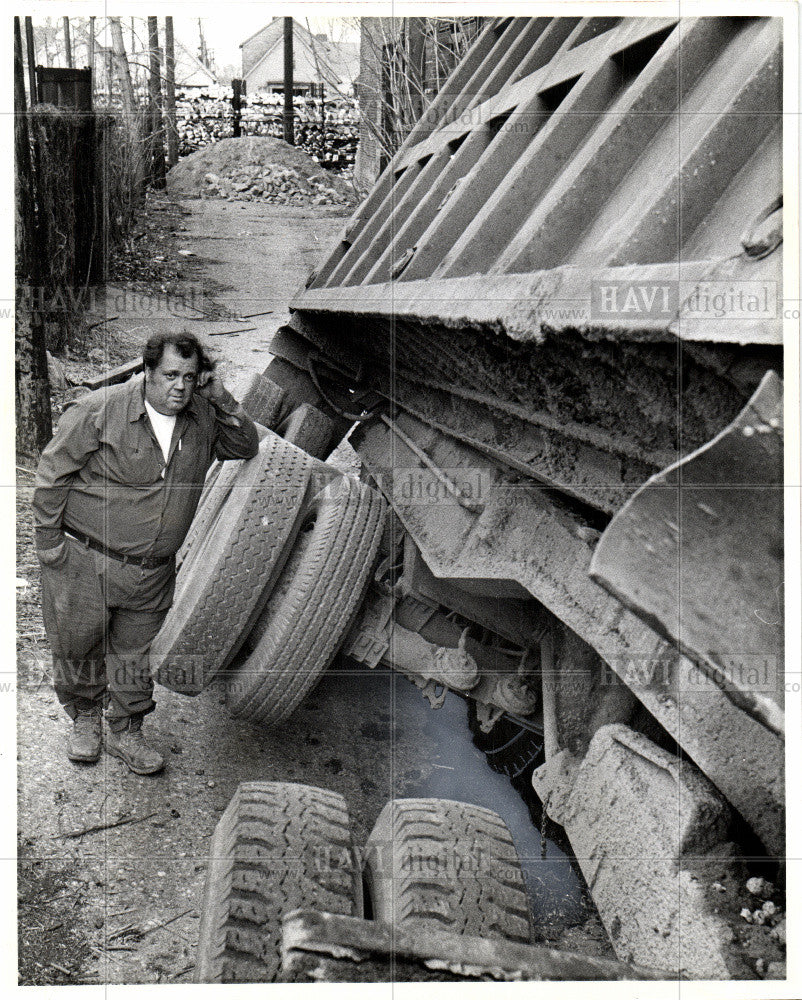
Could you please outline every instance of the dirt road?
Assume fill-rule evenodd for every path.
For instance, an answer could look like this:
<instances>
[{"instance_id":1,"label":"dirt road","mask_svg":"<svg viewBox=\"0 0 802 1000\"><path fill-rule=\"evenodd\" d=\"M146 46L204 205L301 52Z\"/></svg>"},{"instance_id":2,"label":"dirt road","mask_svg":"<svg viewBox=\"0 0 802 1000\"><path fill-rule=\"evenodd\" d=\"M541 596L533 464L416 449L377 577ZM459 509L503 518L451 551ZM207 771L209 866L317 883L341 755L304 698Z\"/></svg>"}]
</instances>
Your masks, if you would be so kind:
<instances>
[{"instance_id":1,"label":"dirt road","mask_svg":"<svg viewBox=\"0 0 802 1000\"><path fill-rule=\"evenodd\" d=\"M586 951L603 952L602 936L583 904L579 884L562 853L550 842L542 861L540 836L524 803L507 778L492 771L471 738L466 704L450 695L443 710L434 713L411 683L386 671L365 672L344 662L338 662L288 722L268 731L232 721L225 710L222 690L215 684L193 699L157 687L157 710L146 722L150 736L168 759L164 774L150 779L132 775L122 762L104 755L96 766L70 764L63 753L68 723L49 685L49 655L38 610L38 570L33 551L30 497L32 477L22 477L18 494L18 574L30 584L18 597L19 685L20 981L27 984L187 982L191 976L209 843L217 821L239 782L258 779L298 781L328 787L345 795L353 812L358 843L363 843L384 803L393 796L427 795L468 800L500 810L516 837L544 937L554 941L568 926L583 923L582 944ZM109 324L101 361L107 365L135 355L148 331L185 324L215 347L224 380L233 387L268 364L270 339L286 315L288 300L337 239L344 220L323 211L215 201L187 201L178 207L155 203L151 213L165 233L163 254L174 257L182 269L177 288L203 285L203 308L221 320L188 311L179 319L159 307L149 316L142 302L126 303L109 288L106 305L118 319ZM273 312L239 323L230 318L269 310ZM236 328L243 332L213 337Z\"/></svg>"},{"instance_id":2,"label":"dirt road","mask_svg":"<svg viewBox=\"0 0 802 1000\"><path fill-rule=\"evenodd\" d=\"M189 978L197 934L198 912L210 837L219 816L240 781L258 779L296 780L335 787L363 806L362 777L351 756L360 752L352 737L361 724L341 690L333 694L338 704L325 712L313 701L283 728L263 733L233 722L221 706L222 692L212 687L194 700L158 688L158 709L147 723L151 736L168 759L165 774L151 780L132 776L121 762L104 755L96 766L84 767L68 762L62 749L69 724L49 685L49 654L37 616L37 568L32 552L29 478L21 478L18 493L20 575L30 582L19 621L21 633L18 694L20 879L20 980L29 983L105 982L120 983L179 981ZM242 324L148 315L141 298L121 310L113 288L108 291L109 306L119 318L108 326L107 353L114 359L114 344L131 357L148 331L186 325L216 348L223 379L233 387L268 364L270 337L286 316L288 300L336 238L344 219L318 211L226 202L187 200L170 248L184 264L187 285L202 285L208 300L232 315L274 311ZM77 836L76 831L122 820L134 822ZM238 327L255 329L209 340L209 334ZM327 720L336 720L342 737L332 739Z\"/></svg>"}]
</instances>

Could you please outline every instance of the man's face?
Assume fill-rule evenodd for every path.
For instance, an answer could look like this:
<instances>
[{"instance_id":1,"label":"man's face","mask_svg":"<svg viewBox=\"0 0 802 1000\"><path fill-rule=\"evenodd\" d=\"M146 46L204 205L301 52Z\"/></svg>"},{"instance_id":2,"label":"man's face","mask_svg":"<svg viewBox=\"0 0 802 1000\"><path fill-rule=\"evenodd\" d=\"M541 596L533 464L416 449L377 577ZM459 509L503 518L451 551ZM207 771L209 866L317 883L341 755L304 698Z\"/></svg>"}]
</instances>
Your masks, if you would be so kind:
<instances>
[{"instance_id":1,"label":"man's face","mask_svg":"<svg viewBox=\"0 0 802 1000\"><path fill-rule=\"evenodd\" d=\"M145 398L156 411L166 415L174 415L180 413L189 403L197 383L198 369L198 359L195 354L185 359L178 353L173 345L167 344L164 348L162 357L158 365L153 369L145 369Z\"/></svg>"}]
</instances>

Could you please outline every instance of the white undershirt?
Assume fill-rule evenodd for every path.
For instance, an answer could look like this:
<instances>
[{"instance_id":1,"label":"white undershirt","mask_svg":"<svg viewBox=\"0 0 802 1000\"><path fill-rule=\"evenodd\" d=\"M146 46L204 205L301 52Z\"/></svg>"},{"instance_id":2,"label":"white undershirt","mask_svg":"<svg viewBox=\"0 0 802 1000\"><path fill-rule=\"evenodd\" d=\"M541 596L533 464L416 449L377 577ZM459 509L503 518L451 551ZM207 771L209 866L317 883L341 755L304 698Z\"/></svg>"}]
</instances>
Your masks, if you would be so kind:
<instances>
[{"instance_id":1,"label":"white undershirt","mask_svg":"<svg viewBox=\"0 0 802 1000\"><path fill-rule=\"evenodd\" d=\"M145 400L145 407L158 442L164 457L165 464L168 460L173 431L176 421L176 415L162 414L155 410L147 400ZM162 470L162 477L164 474L164 470Z\"/></svg>"}]
</instances>

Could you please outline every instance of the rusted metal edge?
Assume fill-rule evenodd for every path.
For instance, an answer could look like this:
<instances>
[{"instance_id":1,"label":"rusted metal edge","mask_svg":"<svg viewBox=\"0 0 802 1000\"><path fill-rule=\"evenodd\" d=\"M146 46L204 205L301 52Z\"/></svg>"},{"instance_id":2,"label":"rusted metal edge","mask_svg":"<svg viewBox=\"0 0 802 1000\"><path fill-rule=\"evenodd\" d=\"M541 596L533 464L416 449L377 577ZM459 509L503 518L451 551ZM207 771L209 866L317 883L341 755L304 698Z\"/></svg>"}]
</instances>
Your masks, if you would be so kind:
<instances>
[{"instance_id":1,"label":"rusted metal edge","mask_svg":"<svg viewBox=\"0 0 802 1000\"><path fill-rule=\"evenodd\" d=\"M746 634L742 632L743 608L755 608L764 589L773 581L776 590L782 582L782 513L776 501L782 485L782 382L775 372L769 370L740 415L708 443L648 480L614 517L593 553L588 572L593 580L692 660L733 704L780 737L784 735L784 710L777 700L757 688L751 677L725 667L726 637L740 649ZM685 533L700 538L710 529L711 517L723 533L733 532L725 552L739 554L735 599L726 584L732 575L723 559L710 566L708 552L698 564L694 542L685 542ZM782 631L781 619L769 626L755 610L752 627L762 648L773 649L777 630ZM704 620L699 623L693 609L699 600L705 603ZM707 593L711 576L722 584L718 594ZM711 627L707 613L715 606L717 627ZM751 502L745 501L742 486L749 491Z\"/></svg>"},{"instance_id":2,"label":"rusted metal edge","mask_svg":"<svg viewBox=\"0 0 802 1000\"><path fill-rule=\"evenodd\" d=\"M461 506L472 513L481 512L483 505L464 497L459 488L448 477L417 444L414 440L407 435L396 423L384 414L380 412L379 417L382 421L413 453L433 474L438 481L455 500Z\"/></svg>"},{"instance_id":3,"label":"rusted metal edge","mask_svg":"<svg viewBox=\"0 0 802 1000\"><path fill-rule=\"evenodd\" d=\"M572 330L589 339L665 342L683 341L722 344L782 345L782 330L780 318L755 318L749 322L688 322L683 304L719 264L715 260L603 268L562 267L522 274L477 275L446 279L431 278L366 285L306 289L292 301L291 308L303 314L393 318L457 328L467 326L493 330L521 342L541 342L548 333Z\"/></svg>"},{"instance_id":4,"label":"rusted metal edge","mask_svg":"<svg viewBox=\"0 0 802 1000\"><path fill-rule=\"evenodd\" d=\"M402 500L387 478L385 428L378 421L375 426L363 426L354 445L369 472L380 479L380 487L435 578L459 581L478 579L515 581L598 653L745 817L771 851L779 856L785 851L783 829L777 817L782 808L782 744L776 735L736 708L717 686L708 682L697 664L681 656L675 645L664 638L592 580L588 573L594 543L579 535L539 489L523 488L494 477L484 513L477 520L456 504L450 508L450 532L441 533L428 510ZM470 456L474 467L492 474L496 464L474 450ZM752 749L738 769L728 766L735 753L740 760L745 744ZM705 698L685 698L682 692L704 690ZM522 547L516 539L536 539L530 547Z\"/></svg>"},{"instance_id":5,"label":"rusted metal edge","mask_svg":"<svg viewBox=\"0 0 802 1000\"><path fill-rule=\"evenodd\" d=\"M282 972L291 972L299 957L309 953L355 962L383 956L389 961L400 958L413 959L432 969L451 971L464 978L491 978L502 981L676 980L687 976L574 952L481 937L434 931L428 927L399 927L376 921L309 910L296 910L287 914L282 920Z\"/></svg>"}]
</instances>

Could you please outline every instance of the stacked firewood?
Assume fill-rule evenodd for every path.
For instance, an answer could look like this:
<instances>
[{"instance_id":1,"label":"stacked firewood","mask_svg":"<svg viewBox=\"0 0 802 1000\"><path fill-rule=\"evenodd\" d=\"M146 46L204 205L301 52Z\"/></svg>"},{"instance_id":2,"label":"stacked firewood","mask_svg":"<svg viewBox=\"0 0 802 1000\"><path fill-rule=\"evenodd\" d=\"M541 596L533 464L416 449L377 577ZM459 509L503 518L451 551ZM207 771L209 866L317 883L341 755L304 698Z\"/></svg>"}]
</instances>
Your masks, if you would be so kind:
<instances>
[{"instance_id":1,"label":"stacked firewood","mask_svg":"<svg viewBox=\"0 0 802 1000\"><path fill-rule=\"evenodd\" d=\"M298 97L294 100L295 120L295 144L327 169L344 169L354 164L359 135L359 115L357 101L348 99L326 100ZM233 136L233 113L230 98L205 94L191 95L185 92L177 97L176 107L179 152L182 157L215 141ZM257 95L244 99L241 117L241 131L244 136L261 135L279 138L283 136L283 96L274 94Z\"/></svg>"}]
</instances>

